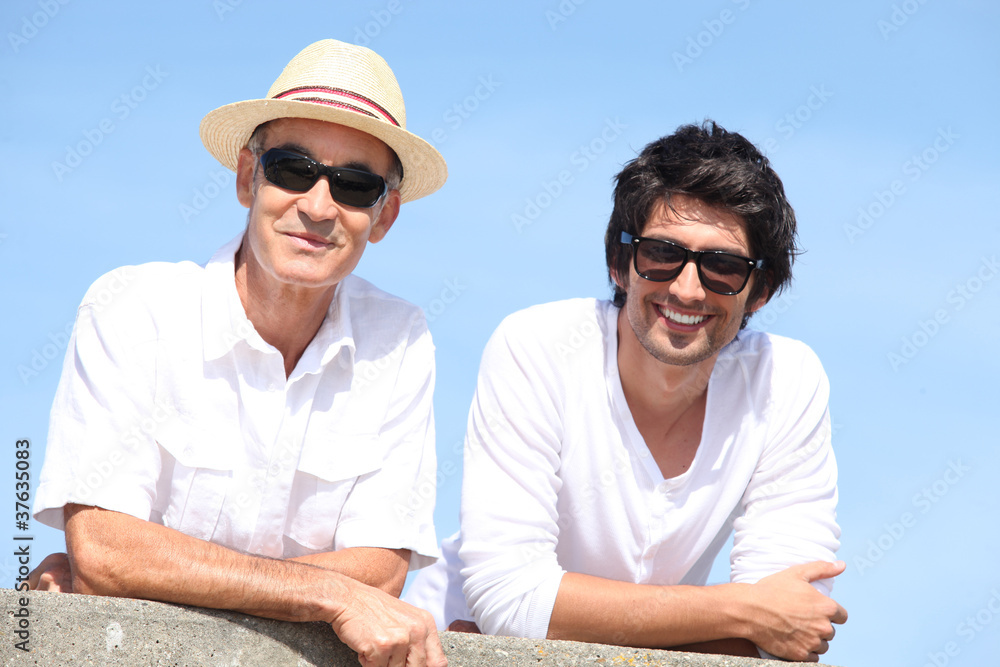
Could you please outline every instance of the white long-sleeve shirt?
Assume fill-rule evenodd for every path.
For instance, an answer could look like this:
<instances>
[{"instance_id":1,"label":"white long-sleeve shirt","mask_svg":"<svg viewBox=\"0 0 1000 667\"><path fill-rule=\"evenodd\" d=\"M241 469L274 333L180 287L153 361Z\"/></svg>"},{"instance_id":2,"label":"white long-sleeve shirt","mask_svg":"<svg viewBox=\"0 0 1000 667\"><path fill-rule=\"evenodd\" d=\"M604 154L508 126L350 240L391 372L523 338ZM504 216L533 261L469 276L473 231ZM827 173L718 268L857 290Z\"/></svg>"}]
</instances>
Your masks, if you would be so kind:
<instances>
[{"instance_id":1,"label":"white long-sleeve shirt","mask_svg":"<svg viewBox=\"0 0 1000 667\"><path fill-rule=\"evenodd\" d=\"M433 612L442 626L470 614L485 633L544 638L562 575L566 571L643 584L705 584L714 559L735 527L731 581L749 583L798 563L834 559L840 531L836 522L837 470L830 442L828 382L815 353L798 341L746 330L721 351L710 378L702 439L689 470L665 480L635 424L624 397L617 366L617 308L605 301L580 299L533 307L508 317L495 332L484 353L466 439L460 536L444 543L446 559L414 582L406 599ZM829 595L831 581L816 582L817 588ZM469 610L462 609L462 590Z\"/></svg>"}]
</instances>

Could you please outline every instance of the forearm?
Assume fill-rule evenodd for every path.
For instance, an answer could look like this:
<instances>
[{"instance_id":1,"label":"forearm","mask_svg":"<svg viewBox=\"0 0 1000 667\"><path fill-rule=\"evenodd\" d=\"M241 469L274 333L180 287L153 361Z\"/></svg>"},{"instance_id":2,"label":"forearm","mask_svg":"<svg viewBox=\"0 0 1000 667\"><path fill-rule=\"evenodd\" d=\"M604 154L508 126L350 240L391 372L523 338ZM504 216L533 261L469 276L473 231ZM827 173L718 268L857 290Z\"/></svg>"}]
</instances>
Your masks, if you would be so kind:
<instances>
[{"instance_id":1,"label":"forearm","mask_svg":"<svg viewBox=\"0 0 1000 667\"><path fill-rule=\"evenodd\" d=\"M406 549L390 549L370 547L357 547L307 555L290 559L295 562L304 563L334 571L373 587L377 588L395 597L400 597L408 571L411 552Z\"/></svg>"},{"instance_id":2,"label":"forearm","mask_svg":"<svg viewBox=\"0 0 1000 667\"><path fill-rule=\"evenodd\" d=\"M629 583L574 573L568 573L563 576L550 620L548 638L655 648L664 648L747 636L746 611L739 585L727 584L716 586L660 586Z\"/></svg>"},{"instance_id":3,"label":"forearm","mask_svg":"<svg viewBox=\"0 0 1000 667\"><path fill-rule=\"evenodd\" d=\"M725 584L714 586L660 586L633 584L577 574L566 574L562 579L550 621L548 636L553 639L568 639L644 647L675 647L694 643L744 639L772 654L786 659L816 661L835 634L833 625L847 622L847 611L833 600L816 591L810 582L839 575L846 568L843 562L816 561L791 567L752 584ZM735 646L741 651L746 645L739 641Z\"/></svg>"},{"instance_id":4,"label":"forearm","mask_svg":"<svg viewBox=\"0 0 1000 667\"><path fill-rule=\"evenodd\" d=\"M275 560L238 553L215 544L189 536L172 529L124 514L90 507L72 505L65 508L67 547L72 569L73 589L77 593L142 598L212 608L228 609L280 620L330 622L350 595L350 581L340 574L308 563Z\"/></svg>"}]
</instances>

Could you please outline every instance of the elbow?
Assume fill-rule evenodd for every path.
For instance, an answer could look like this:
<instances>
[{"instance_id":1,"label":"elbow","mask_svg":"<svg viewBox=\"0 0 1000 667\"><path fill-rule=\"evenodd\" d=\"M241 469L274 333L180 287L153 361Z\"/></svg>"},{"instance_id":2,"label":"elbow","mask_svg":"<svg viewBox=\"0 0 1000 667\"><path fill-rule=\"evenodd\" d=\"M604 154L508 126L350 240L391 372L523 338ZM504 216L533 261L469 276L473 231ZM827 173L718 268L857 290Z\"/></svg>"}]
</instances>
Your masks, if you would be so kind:
<instances>
[{"instance_id":1,"label":"elbow","mask_svg":"<svg viewBox=\"0 0 1000 667\"><path fill-rule=\"evenodd\" d=\"M92 514L102 510L77 506L68 506L65 511L66 517L66 544L72 579L72 589L74 593L90 595L121 596L127 595L117 583L111 563L114 559L110 549L97 538L92 523L94 518Z\"/></svg>"},{"instance_id":2,"label":"elbow","mask_svg":"<svg viewBox=\"0 0 1000 667\"><path fill-rule=\"evenodd\" d=\"M404 569L402 572L398 571L392 573L381 582L376 585L377 588L394 597L399 598L403 590L406 578L407 570Z\"/></svg>"},{"instance_id":3,"label":"elbow","mask_svg":"<svg viewBox=\"0 0 1000 667\"><path fill-rule=\"evenodd\" d=\"M380 573L376 580L365 582L394 597L399 598L402 593L405 584L412 552L406 549L395 549L379 554L383 559L378 567L371 569Z\"/></svg>"},{"instance_id":4,"label":"elbow","mask_svg":"<svg viewBox=\"0 0 1000 667\"><path fill-rule=\"evenodd\" d=\"M106 575L100 554L102 550L86 540L78 539L71 540L67 537L67 552L70 563L73 593L89 595L116 595Z\"/></svg>"},{"instance_id":5,"label":"elbow","mask_svg":"<svg viewBox=\"0 0 1000 667\"><path fill-rule=\"evenodd\" d=\"M517 607L517 599L506 604L500 603L498 593L488 589L484 590L473 587L465 592L466 598L469 610L483 634L501 636L524 636L524 633L517 632L517 624L511 612Z\"/></svg>"}]
</instances>

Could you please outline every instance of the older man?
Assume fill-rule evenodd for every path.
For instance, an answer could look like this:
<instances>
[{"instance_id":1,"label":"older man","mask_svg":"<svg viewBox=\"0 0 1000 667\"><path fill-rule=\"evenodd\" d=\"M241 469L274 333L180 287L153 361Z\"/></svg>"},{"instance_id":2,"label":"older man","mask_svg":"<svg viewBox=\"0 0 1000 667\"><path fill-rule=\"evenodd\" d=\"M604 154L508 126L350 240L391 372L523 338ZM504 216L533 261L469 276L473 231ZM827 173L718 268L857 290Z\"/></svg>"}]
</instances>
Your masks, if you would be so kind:
<instances>
[{"instance_id":1,"label":"older man","mask_svg":"<svg viewBox=\"0 0 1000 667\"><path fill-rule=\"evenodd\" d=\"M446 181L445 162L434 148L406 130L402 94L387 63L370 50L326 39L306 48L289 63L264 98L227 105L208 114L201 124L201 138L212 155L237 173L237 199L249 209L246 228L205 265L156 263L123 269L97 280L82 302L53 408L46 459L34 509L38 520L66 531L68 555L49 556L30 578L41 589L144 598L239 611L278 619L326 621L369 664L444 664L443 653L429 616L397 600L408 569L431 563L437 554L431 513L433 501L413 503L414 489L435 479L432 395L434 380L433 345L421 310L351 275L368 244L384 239L404 203L435 191ZM105 287L112 279L126 284L109 300Z\"/></svg>"},{"instance_id":2,"label":"older man","mask_svg":"<svg viewBox=\"0 0 1000 667\"><path fill-rule=\"evenodd\" d=\"M790 280L797 224L779 179L767 161L745 138L712 124L686 127L648 146L619 173L605 247L614 300L580 299L538 306L510 316L499 326L484 353L466 439L461 534L444 545L448 564L423 572L407 598L434 611L440 625L471 630L470 620L487 633L757 655L758 649L790 659L817 660L847 613L825 594L844 565L833 561L838 542L836 466L830 444L827 379L816 356L801 342L742 329L750 317ZM714 559L734 529L731 584L705 586Z\"/></svg>"}]
</instances>

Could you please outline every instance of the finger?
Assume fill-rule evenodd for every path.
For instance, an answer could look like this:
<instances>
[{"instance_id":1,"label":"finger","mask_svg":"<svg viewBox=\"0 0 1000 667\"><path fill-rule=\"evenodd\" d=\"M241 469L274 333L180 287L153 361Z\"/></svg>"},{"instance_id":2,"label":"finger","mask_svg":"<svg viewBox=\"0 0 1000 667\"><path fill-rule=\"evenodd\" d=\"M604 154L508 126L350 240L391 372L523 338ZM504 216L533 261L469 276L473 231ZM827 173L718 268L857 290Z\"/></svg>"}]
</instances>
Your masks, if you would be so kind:
<instances>
[{"instance_id":1,"label":"finger","mask_svg":"<svg viewBox=\"0 0 1000 667\"><path fill-rule=\"evenodd\" d=\"M71 586L65 585L65 577L59 573L49 570L42 573L37 582L37 590L48 592L61 592L68 591Z\"/></svg>"},{"instance_id":2,"label":"finger","mask_svg":"<svg viewBox=\"0 0 1000 667\"><path fill-rule=\"evenodd\" d=\"M845 608L838 604L836 613L834 615L831 619L832 623L842 624L846 622L848 618L848 614Z\"/></svg>"},{"instance_id":3,"label":"finger","mask_svg":"<svg viewBox=\"0 0 1000 667\"><path fill-rule=\"evenodd\" d=\"M41 565L40 565L30 572L28 580L28 584L29 590L38 590L39 581L42 573L41 570Z\"/></svg>"},{"instance_id":4,"label":"finger","mask_svg":"<svg viewBox=\"0 0 1000 667\"><path fill-rule=\"evenodd\" d=\"M428 637L426 643L426 660L428 667L447 667L447 659L444 653L440 639L435 629Z\"/></svg>"},{"instance_id":5,"label":"finger","mask_svg":"<svg viewBox=\"0 0 1000 667\"><path fill-rule=\"evenodd\" d=\"M358 652L358 657L360 664L364 667L384 667L388 664L385 655L373 647L373 648L365 652Z\"/></svg>"},{"instance_id":6,"label":"finger","mask_svg":"<svg viewBox=\"0 0 1000 667\"><path fill-rule=\"evenodd\" d=\"M37 590L51 592L60 592L59 585L51 573L47 571L41 575L38 582L38 586Z\"/></svg>"},{"instance_id":7,"label":"finger","mask_svg":"<svg viewBox=\"0 0 1000 667\"><path fill-rule=\"evenodd\" d=\"M816 649L815 654L820 655L826 653L829 649L829 643L825 640L820 640L819 647Z\"/></svg>"},{"instance_id":8,"label":"finger","mask_svg":"<svg viewBox=\"0 0 1000 667\"><path fill-rule=\"evenodd\" d=\"M393 649L388 661L388 667L425 667L426 661L423 655L423 649L421 645L418 653L417 648L418 644L397 644Z\"/></svg>"},{"instance_id":9,"label":"finger","mask_svg":"<svg viewBox=\"0 0 1000 667\"><path fill-rule=\"evenodd\" d=\"M40 564L33 570L29 574L28 582L30 591L38 589L40 579L45 572L49 569L49 565L52 561L53 557L59 554L50 554L44 558Z\"/></svg>"},{"instance_id":10,"label":"finger","mask_svg":"<svg viewBox=\"0 0 1000 667\"><path fill-rule=\"evenodd\" d=\"M810 582L822 579L835 577L843 572L846 568L846 563L843 561L830 562L826 561L812 561L795 567L798 573L806 581Z\"/></svg>"},{"instance_id":11,"label":"finger","mask_svg":"<svg viewBox=\"0 0 1000 667\"><path fill-rule=\"evenodd\" d=\"M448 627L448 631L476 634L482 634L475 622L466 620L454 620Z\"/></svg>"},{"instance_id":12,"label":"finger","mask_svg":"<svg viewBox=\"0 0 1000 667\"><path fill-rule=\"evenodd\" d=\"M365 667L384 667L391 664L391 651L381 642L373 640L367 648L358 652L359 662Z\"/></svg>"}]
</instances>

